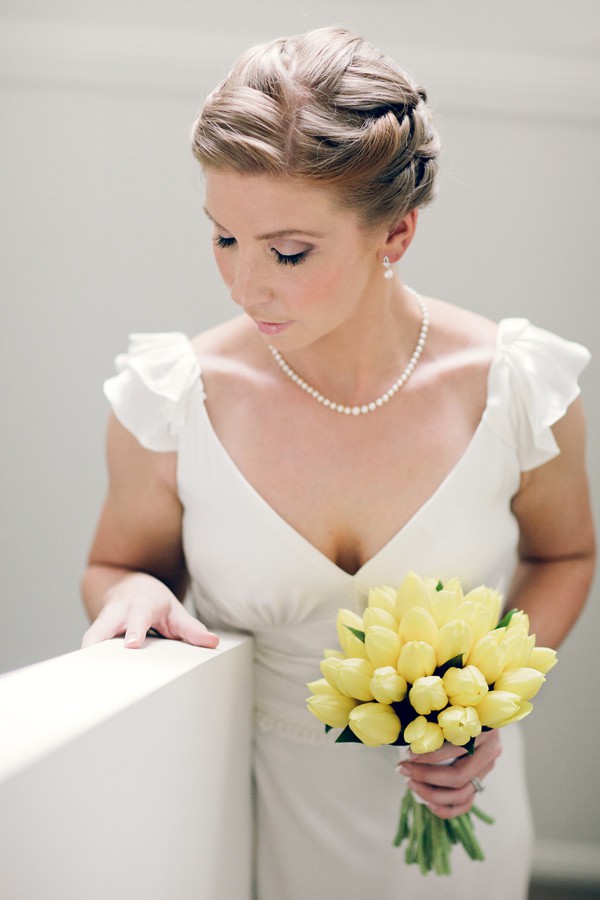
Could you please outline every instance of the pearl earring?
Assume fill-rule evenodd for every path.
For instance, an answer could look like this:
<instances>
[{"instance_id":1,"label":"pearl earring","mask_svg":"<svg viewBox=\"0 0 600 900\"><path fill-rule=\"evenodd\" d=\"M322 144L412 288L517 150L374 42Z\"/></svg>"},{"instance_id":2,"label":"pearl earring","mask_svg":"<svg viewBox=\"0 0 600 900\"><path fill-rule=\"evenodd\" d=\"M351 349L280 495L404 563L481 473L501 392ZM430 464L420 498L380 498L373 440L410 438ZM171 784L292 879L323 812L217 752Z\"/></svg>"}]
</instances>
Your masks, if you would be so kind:
<instances>
[{"instance_id":1,"label":"pearl earring","mask_svg":"<svg viewBox=\"0 0 600 900\"><path fill-rule=\"evenodd\" d=\"M394 273L388 256L386 255L383 259L383 265L385 270L384 272L384 276L386 279L390 279L394 277Z\"/></svg>"}]
</instances>

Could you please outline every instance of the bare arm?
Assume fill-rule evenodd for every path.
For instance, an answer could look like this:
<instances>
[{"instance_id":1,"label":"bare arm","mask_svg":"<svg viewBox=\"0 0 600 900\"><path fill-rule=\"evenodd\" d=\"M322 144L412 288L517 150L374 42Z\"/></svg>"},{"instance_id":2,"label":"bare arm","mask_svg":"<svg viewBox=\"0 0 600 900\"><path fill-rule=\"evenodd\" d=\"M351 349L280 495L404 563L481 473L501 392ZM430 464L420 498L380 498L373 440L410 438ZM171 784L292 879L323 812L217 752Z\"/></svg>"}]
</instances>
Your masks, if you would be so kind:
<instances>
[{"instance_id":1,"label":"bare arm","mask_svg":"<svg viewBox=\"0 0 600 900\"><path fill-rule=\"evenodd\" d=\"M107 435L107 454L109 474L109 489L93 541L82 585L84 603L93 623L84 636L83 647L124 633L127 647L140 647L149 628L153 627L165 637L180 639L196 645L215 647L219 639L185 611L180 602L185 592L187 577L183 556L181 536L182 508L176 492L175 470L176 458L173 453L157 453L144 449L114 417L110 417Z\"/></svg>"},{"instance_id":2,"label":"bare arm","mask_svg":"<svg viewBox=\"0 0 600 900\"><path fill-rule=\"evenodd\" d=\"M584 459L585 427L581 401L575 401L561 420L552 428L561 452L558 457L524 476L521 488L513 502L513 510L520 526L519 563L508 598L509 606L515 606L527 612L538 645L557 647L573 626L586 600L594 571L595 557L594 531Z\"/></svg>"}]
</instances>

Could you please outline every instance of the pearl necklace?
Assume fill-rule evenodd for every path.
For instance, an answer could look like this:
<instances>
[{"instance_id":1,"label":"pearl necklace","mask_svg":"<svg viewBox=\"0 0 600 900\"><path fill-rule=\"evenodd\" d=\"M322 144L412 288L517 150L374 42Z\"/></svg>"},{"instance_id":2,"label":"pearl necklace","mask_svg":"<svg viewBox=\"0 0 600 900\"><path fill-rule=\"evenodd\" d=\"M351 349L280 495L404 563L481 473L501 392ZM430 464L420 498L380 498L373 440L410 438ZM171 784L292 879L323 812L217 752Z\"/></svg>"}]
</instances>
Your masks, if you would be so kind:
<instances>
[{"instance_id":1,"label":"pearl necklace","mask_svg":"<svg viewBox=\"0 0 600 900\"><path fill-rule=\"evenodd\" d=\"M366 414L384 406L409 379L424 349L429 326L429 317L427 307L424 301L413 289L407 288L419 303L422 316L420 334L414 351L407 365L399 377L386 392L372 402L359 406L348 406L337 403L327 398L303 379L293 370L275 347L268 345L273 356L285 374L304 391L324 406L334 411L348 415L355 415Z\"/></svg>"}]
</instances>

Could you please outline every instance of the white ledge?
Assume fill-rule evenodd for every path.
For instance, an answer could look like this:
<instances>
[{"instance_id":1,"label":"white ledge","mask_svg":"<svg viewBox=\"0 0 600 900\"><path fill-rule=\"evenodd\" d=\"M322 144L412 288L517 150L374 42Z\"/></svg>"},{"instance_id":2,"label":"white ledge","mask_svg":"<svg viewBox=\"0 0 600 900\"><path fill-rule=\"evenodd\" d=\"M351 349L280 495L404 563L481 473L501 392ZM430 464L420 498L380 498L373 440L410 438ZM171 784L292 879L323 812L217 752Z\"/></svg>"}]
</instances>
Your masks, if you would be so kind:
<instances>
[{"instance_id":1,"label":"white ledge","mask_svg":"<svg viewBox=\"0 0 600 900\"><path fill-rule=\"evenodd\" d=\"M220 656L250 639L241 636L221 635L220 646L215 650L195 647L179 642L150 638L140 650L125 649L121 639L116 639L21 669L0 676L0 719L3 735L0 745L0 782L56 749L201 665L209 665Z\"/></svg>"},{"instance_id":2,"label":"white ledge","mask_svg":"<svg viewBox=\"0 0 600 900\"><path fill-rule=\"evenodd\" d=\"M119 639L0 676L0 834L0 897L14 900L49 897L65 900L127 900L138 896L148 900L228 900L250 899L251 853L251 792L252 640L246 636L223 635L217 651L158 639L149 640L141 650L125 650Z\"/></svg>"}]
</instances>

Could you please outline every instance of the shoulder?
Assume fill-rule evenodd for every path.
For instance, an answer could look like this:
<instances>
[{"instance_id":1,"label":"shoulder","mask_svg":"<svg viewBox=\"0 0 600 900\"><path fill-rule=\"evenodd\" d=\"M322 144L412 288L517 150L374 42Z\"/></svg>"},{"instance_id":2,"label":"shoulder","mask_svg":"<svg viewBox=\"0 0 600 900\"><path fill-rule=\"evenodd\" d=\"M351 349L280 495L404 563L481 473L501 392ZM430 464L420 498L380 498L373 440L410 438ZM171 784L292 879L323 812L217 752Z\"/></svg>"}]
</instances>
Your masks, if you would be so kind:
<instances>
[{"instance_id":1,"label":"shoulder","mask_svg":"<svg viewBox=\"0 0 600 900\"><path fill-rule=\"evenodd\" d=\"M590 360L590 354L585 347L532 324L526 318L507 318L499 323L496 358L490 372L489 385L489 424L517 451L521 472L527 472L558 456L561 451L555 436L558 425L580 393L579 376Z\"/></svg>"},{"instance_id":2,"label":"shoulder","mask_svg":"<svg viewBox=\"0 0 600 900\"><path fill-rule=\"evenodd\" d=\"M475 312L438 299L426 298L430 310L431 326L429 338L430 349L435 358L443 365L453 366L461 361L466 364L484 364L493 358L496 350L498 333L498 324Z\"/></svg>"},{"instance_id":3,"label":"shoulder","mask_svg":"<svg viewBox=\"0 0 600 900\"><path fill-rule=\"evenodd\" d=\"M428 336L424 370L440 401L446 404L459 404L463 408L472 410L472 427L477 426L487 402L488 377L497 349L498 326L493 321L471 311L437 299L425 298L430 314L430 328Z\"/></svg>"},{"instance_id":4,"label":"shoulder","mask_svg":"<svg viewBox=\"0 0 600 900\"><path fill-rule=\"evenodd\" d=\"M203 394L198 364L193 348L185 335L177 332L169 333L131 334L127 352L116 357L117 374L105 381L104 392L117 419L146 449L160 452L175 451L178 446L178 439L184 425L187 406L191 397Z\"/></svg>"},{"instance_id":5,"label":"shoulder","mask_svg":"<svg viewBox=\"0 0 600 900\"><path fill-rule=\"evenodd\" d=\"M220 359L243 360L258 355L252 351L256 343L254 329L245 315L239 315L233 318L199 334L191 339L191 344L199 358L213 361Z\"/></svg>"},{"instance_id":6,"label":"shoulder","mask_svg":"<svg viewBox=\"0 0 600 900\"><path fill-rule=\"evenodd\" d=\"M199 334L190 340L200 367L207 397L211 403L218 402L222 393L226 392L230 403L235 397L236 393L245 394L249 385L256 385L272 379L275 368L269 365L269 354L265 354L264 342L257 335L253 325L246 316L239 316Z\"/></svg>"}]
</instances>

